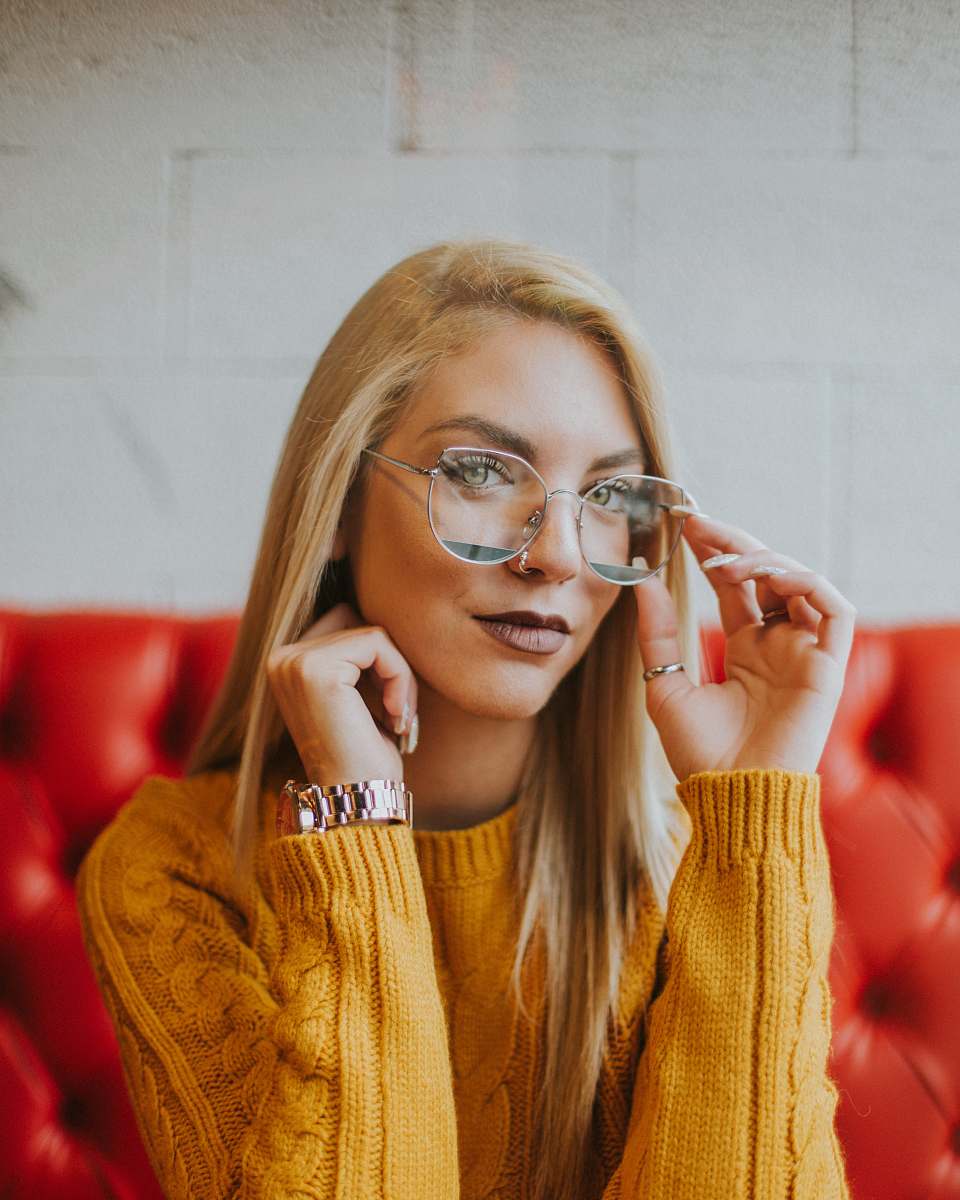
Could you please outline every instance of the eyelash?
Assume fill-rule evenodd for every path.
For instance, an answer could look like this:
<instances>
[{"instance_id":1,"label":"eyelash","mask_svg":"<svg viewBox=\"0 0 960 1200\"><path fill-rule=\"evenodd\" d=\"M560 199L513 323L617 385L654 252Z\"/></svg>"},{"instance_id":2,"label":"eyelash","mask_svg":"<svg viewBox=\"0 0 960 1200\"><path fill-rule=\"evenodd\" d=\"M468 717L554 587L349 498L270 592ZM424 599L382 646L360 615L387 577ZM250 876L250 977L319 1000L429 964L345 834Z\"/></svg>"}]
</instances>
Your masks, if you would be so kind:
<instances>
[{"instance_id":1,"label":"eyelash","mask_svg":"<svg viewBox=\"0 0 960 1200\"><path fill-rule=\"evenodd\" d=\"M458 459L459 465L475 466L482 465L487 466L494 470L499 474L504 475L506 472L505 465L501 460L485 454L473 454L464 456Z\"/></svg>"}]
</instances>

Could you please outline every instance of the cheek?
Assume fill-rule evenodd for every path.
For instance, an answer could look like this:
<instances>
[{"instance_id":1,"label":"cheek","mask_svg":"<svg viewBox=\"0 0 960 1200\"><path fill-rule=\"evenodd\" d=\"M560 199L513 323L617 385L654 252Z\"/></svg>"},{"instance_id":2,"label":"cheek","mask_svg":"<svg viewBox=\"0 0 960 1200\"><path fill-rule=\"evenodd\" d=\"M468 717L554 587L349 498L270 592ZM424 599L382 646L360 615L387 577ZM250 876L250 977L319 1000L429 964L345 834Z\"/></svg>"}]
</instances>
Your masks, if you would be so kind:
<instances>
[{"instance_id":1,"label":"cheek","mask_svg":"<svg viewBox=\"0 0 960 1200\"><path fill-rule=\"evenodd\" d=\"M438 638L442 640L445 634L443 617L439 611L468 586L470 564L461 564L441 548L431 531L425 510L418 510L404 498L389 497L382 509L379 524L368 523L359 550L355 574L358 600L364 620L410 635L414 630L435 625Z\"/></svg>"},{"instance_id":2,"label":"cheek","mask_svg":"<svg viewBox=\"0 0 960 1200\"><path fill-rule=\"evenodd\" d=\"M591 626L591 632L584 648L585 652L606 619L617 620L617 616L610 615L618 604L626 606L636 604L635 599L632 595L632 588L624 587L616 587L598 580L598 587L592 590L591 598L593 602Z\"/></svg>"}]
</instances>

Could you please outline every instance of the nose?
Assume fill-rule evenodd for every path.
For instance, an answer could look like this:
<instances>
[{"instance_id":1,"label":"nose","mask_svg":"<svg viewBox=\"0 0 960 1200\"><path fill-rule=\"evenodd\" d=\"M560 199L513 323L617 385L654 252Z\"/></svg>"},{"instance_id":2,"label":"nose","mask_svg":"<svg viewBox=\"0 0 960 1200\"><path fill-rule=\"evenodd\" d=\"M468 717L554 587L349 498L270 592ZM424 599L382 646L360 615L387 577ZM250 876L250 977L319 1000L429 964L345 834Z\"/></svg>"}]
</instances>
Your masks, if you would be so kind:
<instances>
[{"instance_id":1,"label":"nose","mask_svg":"<svg viewBox=\"0 0 960 1200\"><path fill-rule=\"evenodd\" d=\"M549 494L543 518L533 539L529 544L530 565L535 566L544 574L554 578L568 577L576 574L581 564L581 556L578 527L580 496L571 489L557 489ZM573 500L562 505L555 497L564 491Z\"/></svg>"}]
</instances>

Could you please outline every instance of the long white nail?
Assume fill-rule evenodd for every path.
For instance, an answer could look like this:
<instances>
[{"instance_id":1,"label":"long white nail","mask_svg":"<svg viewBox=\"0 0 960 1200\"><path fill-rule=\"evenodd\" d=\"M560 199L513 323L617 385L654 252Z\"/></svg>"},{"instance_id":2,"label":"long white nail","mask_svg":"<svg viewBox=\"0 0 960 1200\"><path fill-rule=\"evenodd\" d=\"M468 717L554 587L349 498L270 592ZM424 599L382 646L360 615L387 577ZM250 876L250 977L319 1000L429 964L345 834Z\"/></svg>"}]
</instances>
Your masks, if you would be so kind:
<instances>
[{"instance_id":1,"label":"long white nail","mask_svg":"<svg viewBox=\"0 0 960 1200\"><path fill-rule=\"evenodd\" d=\"M418 714L414 713L409 731L403 734L400 741L399 748L401 755L405 755L412 754L416 747L418 739L419 727Z\"/></svg>"},{"instance_id":2,"label":"long white nail","mask_svg":"<svg viewBox=\"0 0 960 1200\"><path fill-rule=\"evenodd\" d=\"M706 519L712 519L708 514L693 506L681 504L675 504L670 507L669 511L675 514L700 516Z\"/></svg>"},{"instance_id":3,"label":"long white nail","mask_svg":"<svg viewBox=\"0 0 960 1200\"><path fill-rule=\"evenodd\" d=\"M726 553L713 556L701 562L701 568L707 570L724 565L738 559L742 556L737 553Z\"/></svg>"},{"instance_id":4,"label":"long white nail","mask_svg":"<svg viewBox=\"0 0 960 1200\"><path fill-rule=\"evenodd\" d=\"M751 569L748 575L752 576L781 575L788 573L787 569L775 566L759 565Z\"/></svg>"},{"instance_id":5,"label":"long white nail","mask_svg":"<svg viewBox=\"0 0 960 1200\"><path fill-rule=\"evenodd\" d=\"M394 726L394 733L401 734L407 731L410 714L410 708L409 701L405 701L401 715L395 719Z\"/></svg>"}]
</instances>

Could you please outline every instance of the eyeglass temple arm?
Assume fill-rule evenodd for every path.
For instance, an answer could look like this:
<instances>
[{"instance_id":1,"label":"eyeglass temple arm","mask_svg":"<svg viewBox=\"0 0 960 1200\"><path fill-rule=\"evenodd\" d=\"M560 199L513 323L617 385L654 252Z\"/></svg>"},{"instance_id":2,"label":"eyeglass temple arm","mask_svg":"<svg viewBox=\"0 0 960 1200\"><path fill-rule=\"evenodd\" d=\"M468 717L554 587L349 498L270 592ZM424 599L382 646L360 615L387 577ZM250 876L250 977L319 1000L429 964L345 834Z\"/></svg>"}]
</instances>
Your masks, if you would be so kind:
<instances>
[{"instance_id":1,"label":"eyeglass temple arm","mask_svg":"<svg viewBox=\"0 0 960 1200\"><path fill-rule=\"evenodd\" d=\"M432 475L436 473L437 468L422 468L406 462L393 458L373 449L364 447L364 452L379 458L387 462L391 463L411 472L421 475Z\"/></svg>"}]
</instances>

